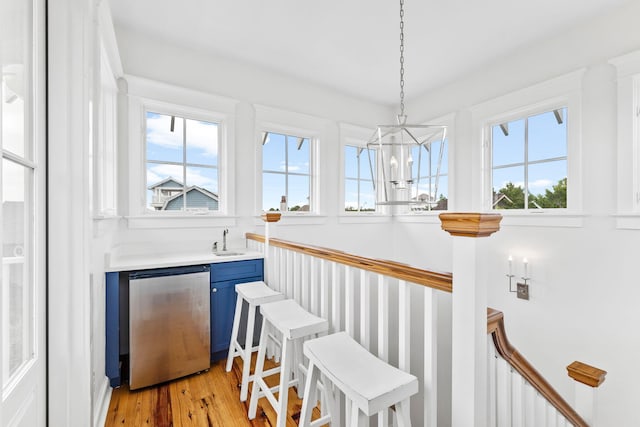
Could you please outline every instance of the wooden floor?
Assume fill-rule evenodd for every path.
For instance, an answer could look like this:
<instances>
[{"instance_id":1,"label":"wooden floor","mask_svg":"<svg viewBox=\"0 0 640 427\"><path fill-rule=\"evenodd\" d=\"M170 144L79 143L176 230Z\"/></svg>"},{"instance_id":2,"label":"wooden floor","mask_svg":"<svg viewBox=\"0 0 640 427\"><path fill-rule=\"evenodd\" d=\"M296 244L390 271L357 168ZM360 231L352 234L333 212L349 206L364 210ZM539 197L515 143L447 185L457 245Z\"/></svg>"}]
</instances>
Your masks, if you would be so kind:
<instances>
[{"instance_id":1,"label":"wooden floor","mask_svg":"<svg viewBox=\"0 0 640 427\"><path fill-rule=\"evenodd\" d=\"M239 401L241 371L242 361L237 357L230 373L225 372L225 360L214 362L209 371L176 380L153 387L130 391L127 385L113 390L105 427L120 426L155 426L159 427L200 426L206 427L223 426L229 427L258 426L276 426L276 415L266 398L259 399L257 415L254 420L248 420L247 415L251 389L251 383L249 389L249 399L245 402ZM294 388L289 388L287 427L297 426L302 402L298 397ZM268 385L275 385L278 380L278 374L267 379ZM266 361L265 370L275 365ZM313 418L319 417L319 413L316 408Z\"/></svg>"}]
</instances>

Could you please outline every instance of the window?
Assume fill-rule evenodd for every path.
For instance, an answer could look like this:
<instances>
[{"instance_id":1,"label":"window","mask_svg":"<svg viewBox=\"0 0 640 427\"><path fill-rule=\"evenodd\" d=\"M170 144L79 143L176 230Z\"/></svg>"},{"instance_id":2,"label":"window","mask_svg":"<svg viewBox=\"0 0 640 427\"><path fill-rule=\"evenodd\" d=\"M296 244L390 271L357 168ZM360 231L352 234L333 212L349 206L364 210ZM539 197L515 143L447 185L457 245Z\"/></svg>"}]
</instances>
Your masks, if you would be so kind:
<instances>
[{"instance_id":1,"label":"window","mask_svg":"<svg viewBox=\"0 0 640 427\"><path fill-rule=\"evenodd\" d=\"M219 187L219 167L218 154L220 129L218 123L150 111L146 111L146 208L155 211L177 211L197 213L206 213L220 210Z\"/></svg>"},{"instance_id":2,"label":"window","mask_svg":"<svg viewBox=\"0 0 640 427\"><path fill-rule=\"evenodd\" d=\"M551 110L492 125L490 130L492 153L492 209L524 209L567 208L567 107L562 107Z\"/></svg>"},{"instance_id":3,"label":"window","mask_svg":"<svg viewBox=\"0 0 640 427\"><path fill-rule=\"evenodd\" d=\"M375 197L375 191L372 176L377 171L376 164L376 155L375 150L357 146L344 145L344 175L345 179L344 186L344 210L348 212L370 212L376 210Z\"/></svg>"},{"instance_id":4,"label":"window","mask_svg":"<svg viewBox=\"0 0 640 427\"><path fill-rule=\"evenodd\" d=\"M414 207L413 206L412 211L447 210L448 206L448 146L447 139L431 141L430 143L412 147L411 157L413 162L412 167L412 174L416 187L417 198L428 203Z\"/></svg>"},{"instance_id":5,"label":"window","mask_svg":"<svg viewBox=\"0 0 640 427\"><path fill-rule=\"evenodd\" d=\"M263 193L262 202L264 211L292 211L307 212L313 210L311 194L311 147L312 141L311 137L284 134L266 131L262 133L262 156L263 170L262 179Z\"/></svg>"}]
</instances>

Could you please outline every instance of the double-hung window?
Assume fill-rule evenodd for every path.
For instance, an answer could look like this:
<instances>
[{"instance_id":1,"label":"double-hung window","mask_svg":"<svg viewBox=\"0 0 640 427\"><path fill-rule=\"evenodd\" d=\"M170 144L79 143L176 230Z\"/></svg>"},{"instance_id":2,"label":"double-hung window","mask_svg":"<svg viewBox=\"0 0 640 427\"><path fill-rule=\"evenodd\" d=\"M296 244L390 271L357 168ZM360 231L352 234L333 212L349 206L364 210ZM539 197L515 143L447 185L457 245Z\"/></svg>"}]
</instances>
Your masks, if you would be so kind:
<instances>
[{"instance_id":1,"label":"double-hung window","mask_svg":"<svg viewBox=\"0 0 640 427\"><path fill-rule=\"evenodd\" d=\"M373 179L376 175L376 155L375 150L359 146L344 145L344 210L347 212L370 212L376 210L375 190Z\"/></svg>"},{"instance_id":2,"label":"double-hung window","mask_svg":"<svg viewBox=\"0 0 640 427\"><path fill-rule=\"evenodd\" d=\"M568 110L566 106L556 108L507 121L495 123L490 126L492 168L492 209L528 209L537 210L549 208L567 208L567 178L568 174L567 155L568 148L567 139L567 122Z\"/></svg>"},{"instance_id":3,"label":"double-hung window","mask_svg":"<svg viewBox=\"0 0 640 427\"><path fill-rule=\"evenodd\" d=\"M146 125L146 208L153 211L174 212L207 213L220 210L219 175L219 152L220 126L214 122L148 110L145 115Z\"/></svg>"},{"instance_id":4,"label":"double-hung window","mask_svg":"<svg viewBox=\"0 0 640 427\"><path fill-rule=\"evenodd\" d=\"M262 162L263 166L262 181L263 194L262 195L263 211L307 212L313 211L311 192L312 187L311 160L313 138L306 135L298 135L268 131L264 131L261 136L262 142Z\"/></svg>"},{"instance_id":5,"label":"double-hung window","mask_svg":"<svg viewBox=\"0 0 640 427\"><path fill-rule=\"evenodd\" d=\"M437 210L447 210L448 206L448 144L447 139L443 140L439 139L424 144L420 146L413 146L411 150L412 168L412 176L417 186L416 194L418 199L427 203L411 209L414 211Z\"/></svg>"}]
</instances>

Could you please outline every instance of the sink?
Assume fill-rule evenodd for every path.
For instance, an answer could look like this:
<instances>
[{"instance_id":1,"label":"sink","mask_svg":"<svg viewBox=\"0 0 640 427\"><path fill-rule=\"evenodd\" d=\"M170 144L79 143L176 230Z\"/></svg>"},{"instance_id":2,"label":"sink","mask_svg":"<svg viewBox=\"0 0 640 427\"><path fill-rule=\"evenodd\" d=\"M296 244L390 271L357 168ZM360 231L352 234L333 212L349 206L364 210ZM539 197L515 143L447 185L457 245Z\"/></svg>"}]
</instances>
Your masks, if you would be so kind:
<instances>
[{"instance_id":1,"label":"sink","mask_svg":"<svg viewBox=\"0 0 640 427\"><path fill-rule=\"evenodd\" d=\"M243 252L225 251L218 251L212 253L216 256L233 256L244 255L244 253Z\"/></svg>"}]
</instances>

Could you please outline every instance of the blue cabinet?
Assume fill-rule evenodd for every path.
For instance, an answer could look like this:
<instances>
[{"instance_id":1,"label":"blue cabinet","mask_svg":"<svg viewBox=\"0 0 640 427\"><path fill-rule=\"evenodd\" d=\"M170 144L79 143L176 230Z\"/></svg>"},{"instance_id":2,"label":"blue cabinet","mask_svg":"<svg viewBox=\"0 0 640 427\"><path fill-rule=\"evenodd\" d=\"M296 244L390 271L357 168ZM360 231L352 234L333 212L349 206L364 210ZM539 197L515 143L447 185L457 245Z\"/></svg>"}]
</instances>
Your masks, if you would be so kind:
<instances>
[{"instance_id":1,"label":"blue cabinet","mask_svg":"<svg viewBox=\"0 0 640 427\"><path fill-rule=\"evenodd\" d=\"M218 360L226 357L232 330L236 301L235 284L263 280L263 259L255 260L239 261L215 264L211 265L211 360Z\"/></svg>"},{"instance_id":2,"label":"blue cabinet","mask_svg":"<svg viewBox=\"0 0 640 427\"><path fill-rule=\"evenodd\" d=\"M210 272L211 282L210 304L211 316L210 320L211 328L211 360L218 360L226 357L231 333L236 301L235 284L263 280L263 259L252 260L234 261L211 264ZM106 283L106 313L105 371L112 387L119 387L122 383L122 365L126 365L128 358L128 340L128 272L107 272L105 277Z\"/></svg>"}]
</instances>

